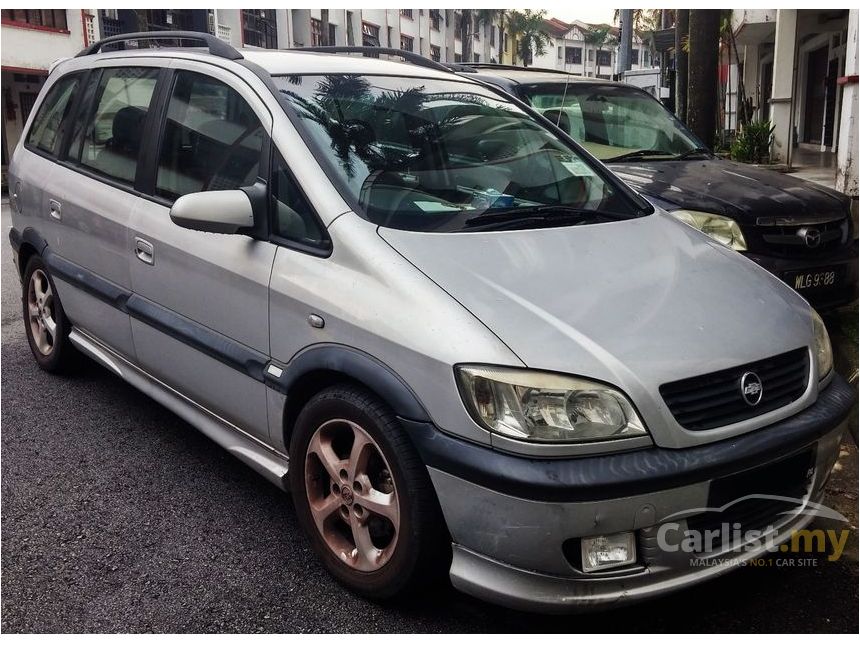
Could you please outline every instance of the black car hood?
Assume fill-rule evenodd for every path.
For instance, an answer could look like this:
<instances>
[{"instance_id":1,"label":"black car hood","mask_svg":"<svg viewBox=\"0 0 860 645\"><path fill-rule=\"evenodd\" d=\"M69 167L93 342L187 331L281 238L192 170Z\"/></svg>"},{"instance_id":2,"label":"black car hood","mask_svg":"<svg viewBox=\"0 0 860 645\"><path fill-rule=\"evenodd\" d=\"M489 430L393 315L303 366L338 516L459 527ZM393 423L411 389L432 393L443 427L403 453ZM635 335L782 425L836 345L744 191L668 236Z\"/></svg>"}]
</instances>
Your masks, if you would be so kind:
<instances>
[{"instance_id":1,"label":"black car hood","mask_svg":"<svg viewBox=\"0 0 860 645\"><path fill-rule=\"evenodd\" d=\"M752 224L756 217L825 215L845 216L848 206L848 198L840 193L786 174L720 159L690 160L673 161L649 161L629 163L611 163L606 165L625 182L646 196L652 196L682 208L723 214Z\"/></svg>"}]
</instances>

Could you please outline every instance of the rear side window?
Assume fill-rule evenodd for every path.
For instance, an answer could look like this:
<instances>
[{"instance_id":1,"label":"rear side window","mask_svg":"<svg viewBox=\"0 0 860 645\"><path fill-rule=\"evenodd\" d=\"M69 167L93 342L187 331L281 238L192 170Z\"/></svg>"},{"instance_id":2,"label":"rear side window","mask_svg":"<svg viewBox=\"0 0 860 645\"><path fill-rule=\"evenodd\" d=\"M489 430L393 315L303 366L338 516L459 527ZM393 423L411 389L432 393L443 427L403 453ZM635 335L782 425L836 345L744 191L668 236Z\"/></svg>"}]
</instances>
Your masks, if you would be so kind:
<instances>
[{"instance_id":1,"label":"rear side window","mask_svg":"<svg viewBox=\"0 0 860 645\"><path fill-rule=\"evenodd\" d=\"M104 68L95 95L95 108L91 113L80 145L73 143L73 150L80 153L80 164L105 175L129 183L134 182L141 145L144 138L144 126L159 72L157 68L146 67Z\"/></svg>"},{"instance_id":2,"label":"rear side window","mask_svg":"<svg viewBox=\"0 0 860 645\"><path fill-rule=\"evenodd\" d=\"M227 85L209 76L187 71L178 71L171 95L164 135L159 156L156 189L158 195L171 199L193 192L233 189L253 184L257 178L265 133L262 125L247 102L234 90Z\"/></svg>"},{"instance_id":3,"label":"rear side window","mask_svg":"<svg viewBox=\"0 0 860 645\"><path fill-rule=\"evenodd\" d=\"M69 114L73 103L73 99L80 83L80 75L71 75L59 79L49 90L34 119L26 139L26 143L52 155L58 154L61 140L61 130L67 123L66 118Z\"/></svg>"}]
</instances>

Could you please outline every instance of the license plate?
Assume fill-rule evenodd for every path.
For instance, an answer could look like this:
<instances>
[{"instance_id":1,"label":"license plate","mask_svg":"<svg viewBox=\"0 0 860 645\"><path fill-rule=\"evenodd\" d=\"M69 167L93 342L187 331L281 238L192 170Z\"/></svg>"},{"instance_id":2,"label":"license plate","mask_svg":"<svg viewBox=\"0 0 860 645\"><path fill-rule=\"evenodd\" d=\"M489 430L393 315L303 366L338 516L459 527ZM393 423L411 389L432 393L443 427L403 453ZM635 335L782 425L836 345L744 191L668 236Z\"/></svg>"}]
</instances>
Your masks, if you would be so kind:
<instances>
[{"instance_id":1,"label":"license plate","mask_svg":"<svg viewBox=\"0 0 860 645\"><path fill-rule=\"evenodd\" d=\"M786 274L786 280L788 284L798 291L803 291L812 289L827 288L834 286L837 282L839 277L837 269L832 268L825 268L799 272L794 272Z\"/></svg>"}]
</instances>

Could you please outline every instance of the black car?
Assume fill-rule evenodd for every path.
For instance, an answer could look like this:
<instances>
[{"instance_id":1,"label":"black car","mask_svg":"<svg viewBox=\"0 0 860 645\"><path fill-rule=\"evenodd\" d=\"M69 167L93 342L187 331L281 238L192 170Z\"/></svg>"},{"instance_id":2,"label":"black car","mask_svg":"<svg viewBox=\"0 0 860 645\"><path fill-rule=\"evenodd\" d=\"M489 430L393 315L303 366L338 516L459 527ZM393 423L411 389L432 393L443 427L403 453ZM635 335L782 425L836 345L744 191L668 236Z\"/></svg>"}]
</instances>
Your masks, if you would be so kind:
<instances>
[{"instance_id":1,"label":"black car","mask_svg":"<svg viewBox=\"0 0 860 645\"><path fill-rule=\"evenodd\" d=\"M850 199L842 193L782 173L717 158L655 98L637 87L617 82L571 76L561 71L528 69L499 65L458 66L459 73L498 87L524 101L564 131L650 201L763 266L800 292L818 309L828 309L853 302L857 297L858 247L851 224Z\"/></svg>"}]
</instances>

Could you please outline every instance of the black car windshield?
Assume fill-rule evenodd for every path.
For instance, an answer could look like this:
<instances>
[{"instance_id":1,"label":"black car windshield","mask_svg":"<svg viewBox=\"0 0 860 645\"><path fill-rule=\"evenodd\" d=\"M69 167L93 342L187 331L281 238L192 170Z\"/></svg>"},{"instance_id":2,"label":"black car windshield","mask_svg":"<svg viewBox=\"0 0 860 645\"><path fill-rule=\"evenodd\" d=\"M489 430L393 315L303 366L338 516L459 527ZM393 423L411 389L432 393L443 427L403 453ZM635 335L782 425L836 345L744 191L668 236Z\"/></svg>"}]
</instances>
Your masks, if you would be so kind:
<instances>
[{"instance_id":1,"label":"black car windshield","mask_svg":"<svg viewBox=\"0 0 860 645\"><path fill-rule=\"evenodd\" d=\"M527 99L534 108L566 132L592 154L603 161L621 161L633 158L655 160L688 157L695 153L707 154L702 145L664 106L645 92L630 86L574 82L570 83L537 84L523 88Z\"/></svg>"},{"instance_id":2,"label":"black car windshield","mask_svg":"<svg viewBox=\"0 0 860 645\"><path fill-rule=\"evenodd\" d=\"M649 211L597 169L511 101L474 83L440 79L339 74L278 76L273 80L284 97L291 103L314 148L332 170L335 182L366 219L383 226L420 231L450 231L571 225L632 218Z\"/></svg>"}]
</instances>

